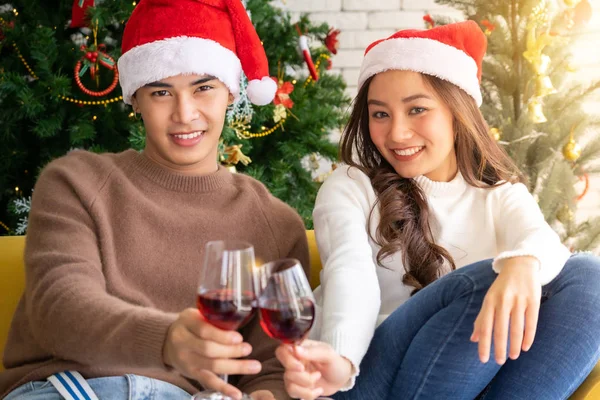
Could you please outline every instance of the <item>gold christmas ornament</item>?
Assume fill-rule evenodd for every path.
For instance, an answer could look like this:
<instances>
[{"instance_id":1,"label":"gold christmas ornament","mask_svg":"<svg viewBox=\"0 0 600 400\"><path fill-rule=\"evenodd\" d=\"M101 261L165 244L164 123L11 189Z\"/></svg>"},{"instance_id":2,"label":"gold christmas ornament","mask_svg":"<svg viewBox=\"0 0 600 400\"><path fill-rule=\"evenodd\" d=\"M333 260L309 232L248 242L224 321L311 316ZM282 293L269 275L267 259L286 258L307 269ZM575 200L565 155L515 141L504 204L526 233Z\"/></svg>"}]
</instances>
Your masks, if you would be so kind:
<instances>
[{"instance_id":1,"label":"gold christmas ornament","mask_svg":"<svg viewBox=\"0 0 600 400\"><path fill-rule=\"evenodd\" d=\"M547 70L550 61L549 57L542 54L544 48L552 42L552 36L548 33L543 33L537 36L535 27L530 27L527 33L527 50L523 52L523 56L533 67L537 74L544 74Z\"/></svg>"},{"instance_id":2,"label":"gold christmas ornament","mask_svg":"<svg viewBox=\"0 0 600 400\"><path fill-rule=\"evenodd\" d=\"M547 118L545 116L543 112L543 106L539 98L534 98L529 102L528 107L529 114L530 120L534 123L542 123L547 122Z\"/></svg>"},{"instance_id":3,"label":"gold christmas ornament","mask_svg":"<svg viewBox=\"0 0 600 400\"><path fill-rule=\"evenodd\" d=\"M568 204L565 204L557 213L556 217L562 224L566 224L574 220L574 214Z\"/></svg>"},{"instance_id":4,"label":"gold christmas ornament","mask_svg":"<svg viewBox=\"0 0 600 400\"><path fill-rule=\"evenodd\" d=\"M226 165L225 167L229 172L233 173L237 173L237 169L236 169L235 165Z\"/></svg>"},{"instance_id":5,"label":"gold christmas ornament","mask_svg":"<svg viewBox=\"0 0 600 400\"><path fill-rule=\"evenodd\" d=\"M501 137L501 131L497 128L491 128L489 132L490 135L495 141L499 141Z\"/></svg>"},{"instance_id":6,"label":"gold christmas ornament","mask_svg":"<svg viewBox=\"0 0 600 400\"><path fill-rule=\"evenodd\" d=\"M234 165L240 162L244 165L247 165L253 161L249 157L244 155L241 149L243 145L233 145L225 148L224 153L228 157L223 161L229 165Z\"/></svg>"},{"instance_id":7,"label":"gold christmas ornament","mask_svg":"<svg viewBox=\"0 0 600 400\"><path fill-rule=\"evenodd\" d=\"M538 75L536 79L536 97L543 97L557 92L548 76Z\"/></svg>"},{"instance_id":8,"label":"gold christmas ornament","mask_svg":"<svg viewBox=\"0 0 600 400\"><path fill-rule=\"evenodd\" d=\"M528 20L528 24L531 26L535 24L536 25L541 25L545 23L549 20L549 14L548 9L549 5L547 0L540 0L538 4L533 8Z\"/></svg>"},{"instance_id":9,"label":"gold christmas ornament","mask_svg":"<svg viewBox=\"0 0 600 400\"><path fill-rule=\"evenodd\" d=\"M282 104L280 104L275 107L274 112L273 119L275 123L277 123L287 118L287 114L286 107Z\"/></svg>"},{"instance_id":10,"label":"gold christmas ornament","mask_svg":"<svg viewBox=\"0 0 600 400\"><path fill-rule=\"evenodd\" d=\"M563 147L562 152L566 160L573 162L577 161L581 155L581 148L578 143L573 139L575 138L570 138L569 142Z\"/></svg>"},{"instance_id":11,"label":"gold christmas ornament","mask_svg":"<svg viewBox=\"0 0 600 400\"><path fill-rule=\"evenodd\" d=\"M574 136L576 128L577 128L578 124L574 124L571 129L569 137L569 140L562 149L563 155L567 161L576 162L581 155L581 148L575 140Z\"/></svg>"},{"instance_id":12,"label":"gold christmas ornament","mask_svg":"<svg viewBox=\"0 0 600 400\"><path fill-rule=\"evenodd\" d=\"M534 60L533 64L532 65L536 74L541 75L546 75L551 61L550 57L546 55L541 55L539 59Z\"/></svg>"},{"instance_id":13,"label":"gold christmas ornament","mask_svg":"<svg viewBox=\"0 0 600 400\"><path fill-rule=\"evenodd\" d=\"M312 153L309 157L310 164L310 168L315 171L319 169L320 168L320 164L316 153Z\"/></svg>"}]
</instances>

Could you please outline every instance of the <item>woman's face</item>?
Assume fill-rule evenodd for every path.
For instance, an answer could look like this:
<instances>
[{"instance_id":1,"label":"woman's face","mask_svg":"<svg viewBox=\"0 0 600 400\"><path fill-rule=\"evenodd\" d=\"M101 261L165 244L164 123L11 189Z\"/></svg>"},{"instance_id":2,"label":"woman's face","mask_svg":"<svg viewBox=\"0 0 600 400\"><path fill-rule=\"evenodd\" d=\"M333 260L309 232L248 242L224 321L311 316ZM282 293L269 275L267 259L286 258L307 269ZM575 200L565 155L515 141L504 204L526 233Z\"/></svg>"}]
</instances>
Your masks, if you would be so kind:
<instances>
[{"instance_id":1,"label":"woman's face","mask_svg":"<svg viewBox=\"0 0 600 400\"><path fill-rule=\"evenodd\" d=\"M390 70L376 75L371 81L368 92L369 131L371 139L381 155L389 162L400 176L408 178L424 175L434 181L451 181L457 173L457 160L454 146L455 138L453 127L453 116L449 108L426 82L420 73L410 71Z\"/></svg>"}]
</instances>

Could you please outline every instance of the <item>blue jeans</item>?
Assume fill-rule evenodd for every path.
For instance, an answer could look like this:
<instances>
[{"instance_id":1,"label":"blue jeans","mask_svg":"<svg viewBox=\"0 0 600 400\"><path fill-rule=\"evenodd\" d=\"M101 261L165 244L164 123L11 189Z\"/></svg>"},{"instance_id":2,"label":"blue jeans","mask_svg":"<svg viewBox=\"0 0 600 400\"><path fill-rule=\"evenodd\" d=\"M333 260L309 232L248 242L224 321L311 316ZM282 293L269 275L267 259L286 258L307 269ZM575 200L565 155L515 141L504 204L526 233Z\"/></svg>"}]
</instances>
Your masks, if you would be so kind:
<instances>
[{"instance_id":1,"label":"blue jeans","mask_svg":"<svg viewBox=\"0 0 600 400\"><path fill-rule=\"evenodd\" d=\"M170 383L138 375L127 375L123 376L106 377L87 379L87 381L100 400L189 400L192 396L182 389ZM62 400L63 398L49 381L35 381L22 385L10 393L4 400Z\"/></svg>"},{"instance_id":2,"label":"blue jeans","mask_svg":"<svg viewBox=\"0 0 600 400\"><path fill-rule=\"evenodd\" d=\"M480 310L485 295L496 277L489 259L456 270L423 289L394 311L376 330L368 350L361 364L355 387L349 391L336 393L333 397L337 400L394 399L540 399L549 400L566 398L575 391L592 369L600 357L600 259L587 254L578 254L571 257L560 274L551 282L543 287L538 326L533 346L516 360L508 360L502 367L494 362L493 343L490 361L484 364L479 361L477 344L470 341L474 322Z\"/></svg>"}]
</instances>

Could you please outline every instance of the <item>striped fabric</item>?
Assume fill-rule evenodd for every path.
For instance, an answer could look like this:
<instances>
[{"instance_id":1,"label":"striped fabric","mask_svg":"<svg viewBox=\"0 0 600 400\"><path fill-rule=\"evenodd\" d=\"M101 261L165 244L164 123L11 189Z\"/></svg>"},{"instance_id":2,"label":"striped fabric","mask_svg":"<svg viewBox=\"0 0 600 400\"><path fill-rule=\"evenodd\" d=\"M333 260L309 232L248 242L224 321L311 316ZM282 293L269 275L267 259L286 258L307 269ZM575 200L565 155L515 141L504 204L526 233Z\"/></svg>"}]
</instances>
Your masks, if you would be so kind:
<instances>
[{"instance_id":1,"label":"striped fabric","mask_svg":"<svg viewBox=\"0 0 600 400\"><path fill-rule=\"evenodd\" d=\"M98 400L98 398L81 374L75 371L66 371L53 375L47 378L48 380L66 400Z\"/></svg>"}]
</instances>

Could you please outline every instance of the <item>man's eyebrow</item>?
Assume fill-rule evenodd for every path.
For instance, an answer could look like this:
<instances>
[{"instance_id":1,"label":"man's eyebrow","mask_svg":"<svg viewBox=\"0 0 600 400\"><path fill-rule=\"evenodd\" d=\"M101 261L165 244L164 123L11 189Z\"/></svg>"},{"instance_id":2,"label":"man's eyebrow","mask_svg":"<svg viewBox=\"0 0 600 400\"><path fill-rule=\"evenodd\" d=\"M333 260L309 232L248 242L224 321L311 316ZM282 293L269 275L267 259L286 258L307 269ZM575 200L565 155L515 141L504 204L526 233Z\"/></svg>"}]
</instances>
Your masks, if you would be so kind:
<instances>
[{"instance_id":1,"label":"man's eyebrow","mask_svg":"<svg viewBox=\"0 0 600 400\"><path fill-rule=\"evenodd\" d=\"M145 87L166 88L172 88L173 86L167 83L163 82L155 81L157 82L152 82L145 85L143 86ZM203 78L202 78L190 83L190 86L194 86L208 82L217 79L216 77L212 76L208 76Z\"/></svg>"},{"instance_id":2,"label":"man's eyebrow","mask_svg":"<svg viewBox=\"0 0 600 400\"><path fill-rule=\"evenodd\" d=\"M144 86L144 87L148 87L165 88L172 88L172 85L171 85L167 83L160 82L156 81L158 82L152 82L145 85Z\"/></svg>"},{"instance_id":3,"label":"man's eyebrow","mask_svg":"<svg viewBox=\"0 0 600 400\"><path fill-rule=\"evenodd\" d=\"M212 76L206 76L206 77L199 79L196 81L191 83L190 86L195 86L201 84L217 79L216 77Z\"/></svg>"}]
</instances>

